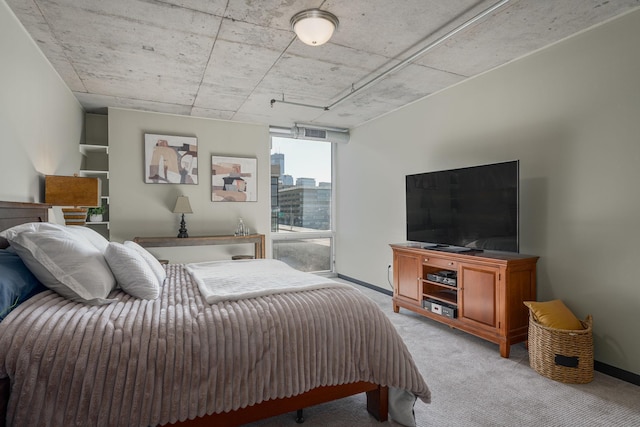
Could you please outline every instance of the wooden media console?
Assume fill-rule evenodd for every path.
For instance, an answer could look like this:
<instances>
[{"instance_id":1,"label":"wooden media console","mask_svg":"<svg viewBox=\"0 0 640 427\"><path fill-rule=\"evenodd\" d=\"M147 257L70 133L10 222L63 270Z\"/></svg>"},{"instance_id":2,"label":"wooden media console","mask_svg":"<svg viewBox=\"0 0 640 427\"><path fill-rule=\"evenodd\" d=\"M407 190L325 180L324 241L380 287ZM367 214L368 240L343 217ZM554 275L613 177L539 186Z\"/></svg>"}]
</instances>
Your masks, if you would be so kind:
<instances>
[{"instance_id":1,"label":"wooden media console","mask_svg":"<svg viewBox=\"0 0 640 427\"><path fill-rule=\"evenodd\" d=\"M539 257L514 253L486 251L474 251L458 253L424 248L418 243L391 244L393 252L393 310L397 313L401 307L487 340L499 345L501 357L509 357L510 345L527 340L528 326L528 309L522 302L536 300L536 264ZM455 278L455 284L450 280L439 281L443 278Z\"/></svg>"}]
</instances>

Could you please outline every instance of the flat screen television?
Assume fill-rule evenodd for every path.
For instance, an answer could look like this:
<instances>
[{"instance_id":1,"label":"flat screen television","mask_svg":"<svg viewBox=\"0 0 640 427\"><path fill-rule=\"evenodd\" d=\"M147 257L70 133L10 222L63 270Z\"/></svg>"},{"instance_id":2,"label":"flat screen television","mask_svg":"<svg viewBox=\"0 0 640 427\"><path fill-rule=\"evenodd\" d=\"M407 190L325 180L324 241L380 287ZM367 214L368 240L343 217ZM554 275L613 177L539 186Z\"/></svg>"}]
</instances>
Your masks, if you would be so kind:
<instances>
[{"instance_id":1,"label":"flat screen television","mask_svg":"<svg viewBox=\"0 0 640 427\"><path fill-rule=\"evenodd\" d=\"M470 250L493 250L513 252L519 252L519 160L455 169L406 175L406 197L407 241L420 242L423 247L458 252Z\"/></svg>"}]
</instances>

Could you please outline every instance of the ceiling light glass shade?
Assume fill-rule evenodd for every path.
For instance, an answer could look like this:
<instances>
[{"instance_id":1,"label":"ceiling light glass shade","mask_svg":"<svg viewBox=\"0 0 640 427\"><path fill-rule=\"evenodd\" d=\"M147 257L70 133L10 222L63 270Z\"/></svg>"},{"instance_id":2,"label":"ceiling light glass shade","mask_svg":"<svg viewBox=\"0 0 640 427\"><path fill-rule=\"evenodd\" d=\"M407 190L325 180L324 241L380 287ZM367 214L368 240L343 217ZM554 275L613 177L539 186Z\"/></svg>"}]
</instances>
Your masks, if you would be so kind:
<instances>
[{"instance_id":1,"label":"ceiling light glass shade","mask_svg":"<svg viewBox=\"0 0 640 427\"><path fill-rule=\"evenodd\" d=\"M336 16L328 12L317 9L310 9L298 13L292 17L290 22L293 30L301 41L306 44L312 46L318 46L327 42L332 36L334 31L338 26L339 21Z\"/></svg>"}]
</instances>

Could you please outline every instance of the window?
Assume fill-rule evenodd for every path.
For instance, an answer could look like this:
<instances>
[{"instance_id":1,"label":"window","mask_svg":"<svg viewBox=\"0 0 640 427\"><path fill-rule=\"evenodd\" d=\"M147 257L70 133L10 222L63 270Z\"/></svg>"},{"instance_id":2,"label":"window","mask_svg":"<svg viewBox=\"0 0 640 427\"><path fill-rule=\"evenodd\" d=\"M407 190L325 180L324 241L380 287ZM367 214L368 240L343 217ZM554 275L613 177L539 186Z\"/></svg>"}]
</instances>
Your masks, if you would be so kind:
<instances>
[{"instance_id":1,"label":"window","mask_svg":"<svg viewBox=\"0 0 640 427\"><path fill-rule=\"evenodd\" d=\"M271 159L271 196L272 256L302 271L313 272L333 272L333 237L332 214L333 203L332 180L332 143L277 137L273 136L272 140Z\"/></svg>"}]
</instances>

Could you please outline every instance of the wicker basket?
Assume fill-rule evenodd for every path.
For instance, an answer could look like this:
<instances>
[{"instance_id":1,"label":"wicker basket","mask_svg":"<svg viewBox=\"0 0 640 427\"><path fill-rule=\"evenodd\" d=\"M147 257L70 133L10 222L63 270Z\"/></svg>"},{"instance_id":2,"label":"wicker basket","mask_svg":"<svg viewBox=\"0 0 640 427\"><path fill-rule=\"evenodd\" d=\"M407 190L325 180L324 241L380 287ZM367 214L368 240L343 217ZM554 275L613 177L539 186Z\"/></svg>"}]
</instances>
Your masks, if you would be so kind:
<instances>
[{"instance_id":1,"label":"wicker basket","mask_svg":"<svg viewBox=\"0 0 640 427\"><path fill-rule=\"evenodd\" d=\"M530 366L540 374L553 380L565 383L587 383L593 380L593 353L592 316L590 315L582 322L585 330L564 330L547 327L538 323L530 311L528 338L528 347Z\"/></svg>"}]
</instances>

